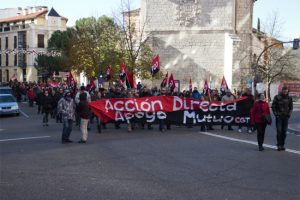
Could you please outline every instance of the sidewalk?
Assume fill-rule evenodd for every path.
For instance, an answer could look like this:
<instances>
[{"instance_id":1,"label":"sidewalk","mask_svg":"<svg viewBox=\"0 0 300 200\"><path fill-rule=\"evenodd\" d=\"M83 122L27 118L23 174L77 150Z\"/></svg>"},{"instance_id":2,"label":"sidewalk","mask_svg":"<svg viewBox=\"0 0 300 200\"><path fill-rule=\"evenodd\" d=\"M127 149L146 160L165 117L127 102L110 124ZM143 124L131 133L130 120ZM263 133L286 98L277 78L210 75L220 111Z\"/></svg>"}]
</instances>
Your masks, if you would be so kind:
<instances>
[{"instance_id":1,"label":"sidewalk","mask_svg":"<svg viewBox=\"0 0 300 200\"><path fill-rule=\"evenodd\" d=\"M300 123L292 123L294 124L289 124L288 127L288 131L297 135L300 135Z\"/></svg>"}]
</instances>

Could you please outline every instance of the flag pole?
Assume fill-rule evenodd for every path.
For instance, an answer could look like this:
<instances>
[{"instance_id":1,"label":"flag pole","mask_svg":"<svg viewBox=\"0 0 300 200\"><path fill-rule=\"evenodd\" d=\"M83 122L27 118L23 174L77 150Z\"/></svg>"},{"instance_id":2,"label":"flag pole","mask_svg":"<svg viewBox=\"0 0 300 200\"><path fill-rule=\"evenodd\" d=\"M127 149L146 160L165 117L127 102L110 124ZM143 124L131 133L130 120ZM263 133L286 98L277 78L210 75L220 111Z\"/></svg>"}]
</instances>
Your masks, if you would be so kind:
<instances>
[{"instance_id":1,"label":"flag pole","mask_svg":"<svg viewBox=\"0 0 300 200\"><path fill-rule=\"evenodd\" d=\"M151 91L153 87L153 71L151 69Z\"/></svg>"}]
</instances>

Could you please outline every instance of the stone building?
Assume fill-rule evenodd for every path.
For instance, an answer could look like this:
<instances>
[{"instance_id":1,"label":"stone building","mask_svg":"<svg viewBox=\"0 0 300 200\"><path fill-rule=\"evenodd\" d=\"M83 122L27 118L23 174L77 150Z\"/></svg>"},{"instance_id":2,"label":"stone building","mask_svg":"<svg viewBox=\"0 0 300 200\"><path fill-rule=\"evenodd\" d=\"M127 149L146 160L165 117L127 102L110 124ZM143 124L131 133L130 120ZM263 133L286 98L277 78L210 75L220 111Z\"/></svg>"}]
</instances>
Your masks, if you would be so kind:
<instances>
[{"instance_id":1,"label":"stone building","mask_svg":"<svg viewBox=\"0 0 300 200\"><path fill-rule=\"evenodd\" d=\"M186 89L190 78L193 80L193 85L202 88L205 78L209 81L212 88L219 88L221 80L224 75L230 88L236 88L248 81L251 73L252 55L252 43L253 37L252 32L253 8L254 0L141 0L141 9L133 11L139 13L137 21L141 28L144 24L145 32L144 37L149 37L149 43L152 47L155 53L160 54L162 71L165 72L173 73L175 78L181 81L181 89Z\"/></svg>"},{"instance_id":2,"label":"stone building","mask_svg":"<svg viewBox=\"0 0 300 200\"><path fill-rule=\"evenodd\" d=\"M49 10L44 6L36 6L38 7L14 8L0 9L0 82L5 82L9 81L11 77L15 75L18 81L37 81L38 75L36 68L34 67L35 59L38 55L40 53L46 52L47 42L53 32L57 30L65 31L68 19L59 15L53 8Z\"/></svg>"}]
</instances>

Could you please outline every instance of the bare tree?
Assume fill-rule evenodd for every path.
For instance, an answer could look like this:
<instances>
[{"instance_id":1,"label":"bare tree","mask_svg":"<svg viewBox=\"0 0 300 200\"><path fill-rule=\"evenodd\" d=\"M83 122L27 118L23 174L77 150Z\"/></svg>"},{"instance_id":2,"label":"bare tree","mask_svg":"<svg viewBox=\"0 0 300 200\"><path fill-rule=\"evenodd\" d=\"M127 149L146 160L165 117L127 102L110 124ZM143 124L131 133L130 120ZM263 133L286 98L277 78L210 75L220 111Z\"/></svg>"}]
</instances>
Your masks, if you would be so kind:
<instances>
[{"instance_id":1,"label":"bare tree","mask_svg":"<svg viewBox=\"0 0 300 200\"><path fill-rule=\"evenodd\" d=\"M132 10L131 5L131 0L121 0L121 16L115 15L115 19L121 28L121 34L122 42L121 42L123 53L124 60L129 64L128 69L132 72L140 75L144 78L150 77L150 69L151 59L153 56L151 49L147 43L150 37L150 34L146 34L145 30L146 22L142 22L140 15L140 9Z\"/></svg>"},{"instance_id":2,"label":"bare tree","mask_svg":"<svg viewBox=\"0 0 300 200\"><path fill-rule=\"evenodd\" d=\"M290 48L285 48L284 45L286 43L290 43L290 41L280 41L275 38L280 38L281 27L282 29L282 24L279 18L277 13L273 13L273 14L264 25L264 32L265 33L261 34L262 38L260 38L263 43L264 48L259 55L256 60L255 67L255 74L257 74L266 85L266 98L270 101L270 88L271 84L278 81L287 80L294 80L298 79L297 75L296 60L296 56Z\"/></svg>"}]
</instances>

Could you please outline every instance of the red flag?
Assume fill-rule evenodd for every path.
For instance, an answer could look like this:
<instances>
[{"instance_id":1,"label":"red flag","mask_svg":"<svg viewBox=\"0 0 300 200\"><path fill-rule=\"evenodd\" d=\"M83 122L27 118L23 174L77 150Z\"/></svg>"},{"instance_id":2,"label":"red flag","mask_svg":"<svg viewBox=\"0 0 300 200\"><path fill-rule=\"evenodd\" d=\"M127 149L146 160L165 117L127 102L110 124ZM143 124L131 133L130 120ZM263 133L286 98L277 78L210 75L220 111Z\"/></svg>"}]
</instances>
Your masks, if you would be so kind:
<instances>
[{"instance_id":1,"label":"red flag","mask_svg":"<svg viewBox=\"0 0 300 200\"><path fill-rule=\"evenodd\" d=\"M169 88L174 89L175 88L175 84L172 72L171 74L168 82Z\"/></svg>"},{"instance_id":2,"label":"red flag","mask_svg":"<svg viewBox=\"0 0 300 200\"><path fill-rule=\"evenodd\" d=\"M166 86L168 82L168 72L167 72L164 79L163 80L161 84L161 88L163 87L167 87Z\"/></svg>"},{"instance_id":3,"label":"red flag","mask_svg":"<svg viewBox=\"0 0 300 200\"><path fill-rule=\"evenodd\" d=\"M77 84L70 70L69 74L68 79L69 77L69 85L73 90L77 85Z\"/></svg>"},{"instance_id":4,"label":"red flag","mask_svg":"<svg viewBox=\"0 0 300 200\"><path fill-rule=\"evenodd\" d=\"M193 90L192 85L192 81L190 77L189 86L189 91L192 91Z\"/></svg>"},{"instance_id":5,"label":"red flag","mask_svg":"<svg viewBox=\"0 0 300 200\"><path fill-rule=\"evenodd\" d=\"M120 79L124 79L126 76L126 67L124 63L123 62L120 68L120 74L119 75Z\"/></svg>"},{"instance_id":6,"label":"red flag","mask_svg":"<svg viewBox=\"0 0 300 200\"><path fill-rule=\"evenodd\" d=\"M228 89L228 86L224 76L223 76L221 84L220 91L221 94L225 94L225 90Z\"/></svg>"},{"instance_id":7,"label":"red flag","mask_svg":"<svg viewBox=\"0 0 300 200\"><path fill-rule=\"evenodd\" d=\"M112 76L111 75L111 69L109 64L106 69L105 76L106 81L110 80Z\"/></svg>"},{"instance_id":8,"label":"red flag","mask_svg":"<svg viewBox=\"0 0 300 200\"><path fill-rule=\"evenodd\" d=\"M153 59L151 67L151 73L153 77L160 69L160 62L159 55L158 55Z\"/></svg>"},{"instance_id":9,"label":"red flag","mask_svg":"<svg viewBox=\"0 0 300 200\"><path fill-rule=\"evenodd\" d=\"M12 77L11 76L10 80L13 81L17 79L15 72Z\"/></svg>"},{"instance_id":10,"label":"red flag","mask_svg":"<svg viewBox=\"0 0 300 200\"><path fill-rule=\"evenodd\" d=\"M206 96L210 96L210 89L208 85L208 81L206 79L204 85L203 94Z\"/></svg>"},{"instance_id":11,"label":"red flag","mask_svg":"<svg viewBox=\"0 0 300 200\"><path fill-rule=\"evenodd\" d=\"M96 89L96 85L93 79L91 79L89 84L87 85L86 90L89 91L95 89Z\"/></svg>"},{"instance_id":12,"label":"red flag","mask_svg":"<svg viewBox=\"0 0 300 200\"><path fill-rule=\"evenodd\" d=\"M128 72L127 75L128 82L130 86L130 88L136 88L136 81L134 80L134 76L133 72Z\"/></svg>"}]
</instances>

